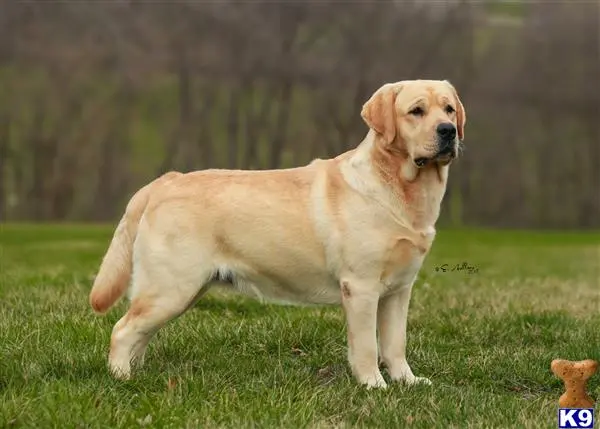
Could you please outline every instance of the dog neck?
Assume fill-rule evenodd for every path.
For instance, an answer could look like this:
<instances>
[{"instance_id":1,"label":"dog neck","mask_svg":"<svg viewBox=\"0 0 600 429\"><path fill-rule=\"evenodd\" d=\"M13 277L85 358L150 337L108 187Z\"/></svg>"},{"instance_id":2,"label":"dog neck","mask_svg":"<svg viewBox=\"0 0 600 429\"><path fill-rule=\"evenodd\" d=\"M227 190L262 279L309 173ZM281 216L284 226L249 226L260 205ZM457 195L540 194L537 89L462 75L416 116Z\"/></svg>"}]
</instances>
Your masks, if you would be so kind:
<instances>
[{"instance_id":1,"label":"dog neck","mask_svg":"<svg viewBox=\"0 0 600 429\"><path fill-rule=\"evenodd\" d=\"M420 168L415 165L406 152L384 142L371 130L356 149L346 153L344 157L338 157L347 167L342 167L342 171L350 185L358 191L374 199L391 210L395 218L406 227L416 231L424 231L434 226L439 216L442 201L446 188L449 167L434 163Z\"/></svg>"}]
</instances>

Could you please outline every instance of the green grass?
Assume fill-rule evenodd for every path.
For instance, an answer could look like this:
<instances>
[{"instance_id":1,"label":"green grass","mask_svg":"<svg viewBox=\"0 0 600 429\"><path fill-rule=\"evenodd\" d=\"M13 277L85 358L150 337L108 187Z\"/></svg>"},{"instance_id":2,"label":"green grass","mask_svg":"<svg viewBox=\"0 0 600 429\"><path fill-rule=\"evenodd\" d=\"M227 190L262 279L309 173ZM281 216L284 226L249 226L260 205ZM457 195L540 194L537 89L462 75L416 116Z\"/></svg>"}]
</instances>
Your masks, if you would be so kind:
<instances>
[{"instance_id":1,"label":"green grass","mask_svg":"<svg viewBox=\"0 0 600 429\"><path fill-rule=\"evenodd\" d=\"M111 227L70 225L56 226L0 225L0 427L64 428L167 427L171 428L214 427L294 427L536 428L556 428L556 407L563 386L549 371L550 360L557 357L569 359L600 358L600 298L599 279L600 233L537 233L476 230L440 230L414 292L409 319L408 358L416 374L432 378L433 386L406 387L395 385L385 391L367 391L354 383L346 362L345 325L341 309L333 307L317 308L278 307L214 292L199 302L196 308L161 330L149 347L144 368L128 383L111 379L105 366L111 328L126 307L123 301L105 317L94 316L86 301L91 282L112 233ZM436 272L435 267L446 262L451 266L464 261L478 268L478 273ZM600 400L600 373L589 381L588 392Z\"/></svg>"}]
</instances>

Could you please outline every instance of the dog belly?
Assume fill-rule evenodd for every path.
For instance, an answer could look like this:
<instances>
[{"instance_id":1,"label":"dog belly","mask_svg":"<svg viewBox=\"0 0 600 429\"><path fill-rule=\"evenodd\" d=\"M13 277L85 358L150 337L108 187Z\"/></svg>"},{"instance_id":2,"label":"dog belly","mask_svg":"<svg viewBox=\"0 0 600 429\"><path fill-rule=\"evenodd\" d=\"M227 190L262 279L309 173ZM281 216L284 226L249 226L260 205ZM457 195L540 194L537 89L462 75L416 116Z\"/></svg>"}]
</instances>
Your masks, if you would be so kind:
<instances>
[{"instance_id":1,"label":"dog belly","mask_svg":"<svg viewBox=\"0 0 600 429\"><path fill-rule=\"evenodd\" d=\"M336 280L325 274L302 275L298 273L294 276L285 277L276 276L272 277L267 274L258 274L249 270L231 268L223 264L218 270L214 280L229 287L237 292L262 301L292 304L312 304L316 305L339 304L341 300L339 284Z\"/></svg>"},{"instance_id":2,"label":"dog belly","mask_svg":"<svg viewBox=\"0 0 600 429\"><path fill-rule=\"evenodd\" d=\"M250 229L246 232L238 228L227 228L214 235L214 244L209 247L213 249L213 263L221 278L229 278L237 291L266 300L319 304L335 303L340 301L340 289L337 281L330 273L320 244L312 238L307 230L294 231L289 227L277 225L263 225L256 221L255 228L263 229L262 234Z\"/></svg>"}]
</instances>

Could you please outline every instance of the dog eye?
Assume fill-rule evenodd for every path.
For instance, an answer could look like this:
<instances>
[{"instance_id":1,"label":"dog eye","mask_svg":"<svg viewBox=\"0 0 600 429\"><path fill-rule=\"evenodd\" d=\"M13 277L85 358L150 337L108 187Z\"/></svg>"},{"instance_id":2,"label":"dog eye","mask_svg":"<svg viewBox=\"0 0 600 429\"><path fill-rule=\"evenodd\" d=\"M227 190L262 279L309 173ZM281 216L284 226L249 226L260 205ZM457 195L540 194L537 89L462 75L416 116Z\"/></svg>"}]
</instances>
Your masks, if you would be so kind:
<instances>
[{"instance_id":1,"label":"dog eye","mask_svg":"<svg viewBox=\"0 0 600 429\"><path fill-rule=\"evenodd\" d=\"M455 112L455 110L452 106L448 105L447 105L445 109L445 111L449 114Z\"/></svg>"},{"instance_id":2,"label":"dog eye","mask_svg":"<svg viewBox=\"0 0 600 429\"><path fill-rule=\"evenodd\" d=\"M410 114L417 116L422 116L424 113L423 109L420 107L415 107L409 111L409 115Z\"/></svg>"}]
</instances>

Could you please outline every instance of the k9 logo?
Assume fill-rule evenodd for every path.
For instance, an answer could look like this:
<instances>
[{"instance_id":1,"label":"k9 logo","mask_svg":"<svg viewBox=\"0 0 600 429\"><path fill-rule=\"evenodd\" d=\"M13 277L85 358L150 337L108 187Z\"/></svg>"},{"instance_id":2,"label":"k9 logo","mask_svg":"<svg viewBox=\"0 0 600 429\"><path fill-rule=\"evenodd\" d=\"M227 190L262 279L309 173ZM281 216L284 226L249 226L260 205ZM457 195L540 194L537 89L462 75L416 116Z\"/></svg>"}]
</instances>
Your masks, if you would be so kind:
<instances>
[{"instance_id":1,"label":"k9 logo","mask_svg":"<svg viewBox=\"0 0 600 429\"><path fill-rule=\"evenodd\" d=\"M580 409L560 408L558 411L558 417L559 429L578 429L582 428L589 429L593 428L594 424L594 409Z\"/></svg>"}]
</instances>

